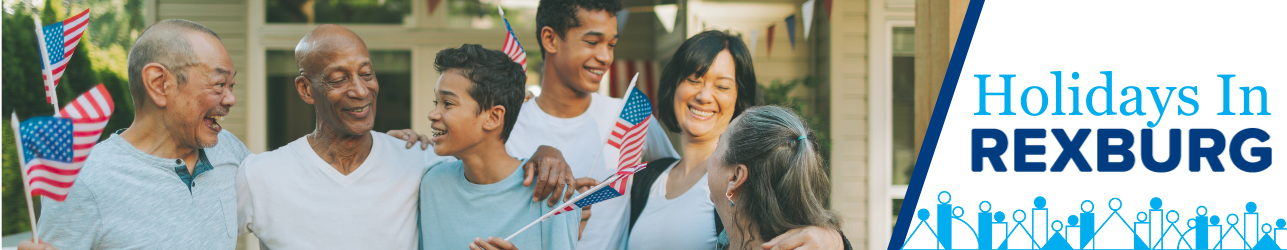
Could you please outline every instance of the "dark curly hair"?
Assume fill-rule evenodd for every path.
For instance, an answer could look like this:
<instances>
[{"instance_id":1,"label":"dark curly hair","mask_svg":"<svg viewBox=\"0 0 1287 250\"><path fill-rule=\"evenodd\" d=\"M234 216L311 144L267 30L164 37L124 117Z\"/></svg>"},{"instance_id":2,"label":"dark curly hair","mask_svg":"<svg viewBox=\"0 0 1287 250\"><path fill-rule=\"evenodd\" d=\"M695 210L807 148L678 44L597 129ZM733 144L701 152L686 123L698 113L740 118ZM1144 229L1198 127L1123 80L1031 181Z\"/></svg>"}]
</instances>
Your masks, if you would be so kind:
<instances>
[{"instance_id":1,"label":"dark curly hair","mask_svg":"<svg viewBox=\"0 0 1287 250\"><path fill-rule=\"evenodd\" d=\"M541 37L541 30L547 26L552 28L557 35L561 38L565 35L568 29L578 27L581 25L577 15L577 10L594 11L602 10L608 12L612 16L623 9L620 0L541 0L538 7L536 19L536 38L543 58L546 52Z\"/></svg>"},{"instance_id":2,"label":"dark curly hair","mask_svg":"<svg viewBox=\"0 0 1287 250\"><path fill-rule=\"evenodd\" d=\"M501 140L506 141L516 122L525 94L526 75L522 67L500 51L486 49L476 44L465 44L458 48L448 48L437 53L435 61L435 68L439 74L451 69L459 69L461 74L473 83L466 92L479 103L479 113L489 107L499 105L505 108L504 125L501 135Z\"/></svg>"}]
</instances>

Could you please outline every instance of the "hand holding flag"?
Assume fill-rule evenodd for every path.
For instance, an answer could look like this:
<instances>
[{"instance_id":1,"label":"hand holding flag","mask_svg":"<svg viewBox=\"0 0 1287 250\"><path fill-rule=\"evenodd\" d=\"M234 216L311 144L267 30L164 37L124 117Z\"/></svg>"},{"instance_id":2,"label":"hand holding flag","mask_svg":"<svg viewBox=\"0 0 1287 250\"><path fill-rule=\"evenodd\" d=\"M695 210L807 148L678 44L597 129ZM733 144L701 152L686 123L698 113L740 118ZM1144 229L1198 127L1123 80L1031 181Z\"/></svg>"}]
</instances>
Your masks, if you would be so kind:
<instances>
[{"instance_id":1,"label":"hand holding flag","mask_svg":"<svg viewBox=\"0 0 1287 250\"><path fill-rule=\"evenodd\" d=\"M629 181L629 177L640 170L646 168L647 164L643 163L635 166L621 169L617 173L598 185L566 202L504 239L510 241L522 232L539 223L553 216L597 203L606 200L619 197L626 192L626 187ZM609 186L613 188L604 188Z\"/></svg>"},{"instance_id":2,"label":"hand holding flag","mask_svg":"<svg viewBox=\"0 0 1287 250\"><path fill-rule=\"evenodd\" d=\"M635 87L635 82L638 78L637 72L629 86L626 100L609 136L606 143L621 151L617 172L598 185L568 201L539 218L508 237L504 241L510 241L522 232L552 216L587 206L624 195L631 176L638 171L646 168L647 163L640 163L642 149L652 111L651 103L646 95L640 90ZM609 189L603 188L609 186L613 187ZM603 156L601 150L599 156ZM595 162L599 161L597 156Z\"/></svg>"}]
</instances>

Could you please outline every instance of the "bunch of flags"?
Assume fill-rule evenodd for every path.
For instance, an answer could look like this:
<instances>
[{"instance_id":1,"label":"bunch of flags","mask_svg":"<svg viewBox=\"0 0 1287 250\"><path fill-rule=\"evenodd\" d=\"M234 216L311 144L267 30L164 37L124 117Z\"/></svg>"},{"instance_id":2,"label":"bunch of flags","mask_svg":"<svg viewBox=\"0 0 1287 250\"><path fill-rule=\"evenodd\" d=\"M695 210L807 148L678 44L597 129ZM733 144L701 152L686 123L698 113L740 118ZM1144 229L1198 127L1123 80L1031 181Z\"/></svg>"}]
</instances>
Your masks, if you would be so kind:
<instances>
[{"instance_id":1,"label":"bunch of flags","mask_svg":"<svg viewBox=\"0 0 1287 250\"><path fill-rule=\"evenodd\" d=\"M22 172L30 195L40 195L58 201L64 201L73 183L90 151L101 135L114 109L114 103L105 87L100 84L74 100L54 116L33 117L18 123L15 114L12 121L17 131L16 136L21 154Z\"/></svg>"},{"instance_id":2,"label":"bunch of flags","mask_svg":"<svg viewBox=\"0 0 1287 250\"><path fill-rule=\"evenodd\" d=\"M18 149L28 211L34 228L36 224L32 196L39 195L60 202L65 200L92 148L102 133L114 110L114 101L101 83L75 99L62 109L58 108L56 89L76 48L87 29L89 9L87 9L67 19L50 25L42 25L39 17L33 16L38 47L42 78L47 102L54 106L56 112L51 116L33 117L19 123L16 112L11 115L11 125L15 132L14 138ZM39 244L39 236L33 230L33 240Z\"/></svg>"}]
</instances>

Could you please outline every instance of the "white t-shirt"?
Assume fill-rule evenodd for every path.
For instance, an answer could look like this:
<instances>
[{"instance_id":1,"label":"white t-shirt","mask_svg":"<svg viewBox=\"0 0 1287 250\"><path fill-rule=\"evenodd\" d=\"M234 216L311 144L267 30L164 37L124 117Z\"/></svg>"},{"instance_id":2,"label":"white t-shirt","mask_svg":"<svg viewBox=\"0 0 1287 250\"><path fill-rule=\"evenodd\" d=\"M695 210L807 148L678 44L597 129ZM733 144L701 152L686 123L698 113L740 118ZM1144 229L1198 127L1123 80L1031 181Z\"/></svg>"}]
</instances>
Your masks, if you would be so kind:
<instances>
[{"instance_id":1,"label":"white t-shirt","mask_svg":"<svg viewBox=\"0 0 1287 250\"><path fill-rule=\"evenodd\" d=\"M373 145L369 155L359 167L348 175L343 175L317 155L304 136L276 150L248 157L243 162L237 176L238 224L240 233L255 233L263 247L274 250L297 249L417 249L418 237L416 216L421 178L429 167L450 158L438 156L417 146L406 150L404 141L373 130Z\"/></svg>"},{"instance_id":2,"label":"white t-shirt","mask_svg":"<svg viewBox=\"0 0 1287 250\"><path fill-rule=\"evenodd\" d=\"M667 199L666 187L669 173L676 168L674 164L661 174L652 185L646 206L635 223L633 230L629 231L628 249L637 250L662 249L716 249L717 236L714 223L715 217L714 203L710 200L710 192L707 176L703 175L699 181L692 187L675 199Z\"/></svg>"},{"instance_id":3,"label":"white t-shirt","mask_svg":"<svg viewBox=\"0 0 1287 250\"><path fill-rule=\"evenodd\" d=\"M619 153L605 142L619 114L623 100L592 93L590 106L582 115L571 118L558 118L545 113L532 98L524 103L506 146L508 153L517 158L529 158L540 145L548 145L560 150L575 176L579 178L589 176L598 180L603 180L614 173L619 159ZM623 243L629 216L629 194L601 202L592 206L593 213L577 245L577 249L616 249ZM649 161L662 158L678 158L678 154L671 144L662 127L654 119L650 119L643 149L642 161ZM595 162L596 156L600 160Z\"/></svg>"}]
</instances>

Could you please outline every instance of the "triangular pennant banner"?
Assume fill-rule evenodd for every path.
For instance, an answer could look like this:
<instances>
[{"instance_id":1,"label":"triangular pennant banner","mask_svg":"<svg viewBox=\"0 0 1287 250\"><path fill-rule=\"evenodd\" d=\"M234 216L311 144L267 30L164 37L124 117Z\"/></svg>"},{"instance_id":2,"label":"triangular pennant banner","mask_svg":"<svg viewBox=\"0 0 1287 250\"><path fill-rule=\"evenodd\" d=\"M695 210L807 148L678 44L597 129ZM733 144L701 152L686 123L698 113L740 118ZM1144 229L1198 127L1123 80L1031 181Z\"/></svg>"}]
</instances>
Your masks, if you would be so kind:
<instances>
[{"instance_id":1,"label":"triangular pennant banner","mask_svg":"<svg viewBox=\"0 0 1287 250\"><path fill-rule=\"evenodd\" d=\"M824 2L824 6L826 14L828 18L831 18L832 6L832 4L833 0L823 0Z\"/></svg>"},{"instance_id":2,"label":"triangular pennant banner","mask_svg":"<svg viewBox=\"0 0 1287 250\"><path fill-rule=\"evenodd\" d=\"M757 46L759 31L757 30L752 30L749 38L750 42L749 45L749 49L751 53L751 56L754 57L757 50Z\"/></svg>"},{"instance_id":3,"label":"triangular pennant banner","mask_svg":"<svg viewBox=\"0 0 1287 250\"><path fill-rule=\"evenodd\" d=\"M788 33L789 41L793 51L795 47L795 35L796 19L796 15L792 14L785 19L786 27Z\"/></svg>"},{"instance_id":4,"label":"triangular pennant banner","mask_svg":"<svg viewBox=\"0 0 1287 250\"><path fill-rule=\"evenodd\" d=\"M769 26L767 30L767 35L766 52L767 52L766 56L771 56L771 50L773 45L774 37L774 32L776 24L772 24L774 25Z\"/></svg>"},{"instance_id":5,"label":"triangular pennant banner","mask_svg":"<svg viewBox=\"0 0 1287 250\"><path fill-rule=\"evenodd\" d=\"M674 26L678 8L676 4L667 4L663 5L658 5L653 8L655 14L667 32L667 33L672 32Z\"/></svg>"},{"instance_id":6,"label":"triangular pennant banner","mask_svg":"<svg viewBox=\"0 0 1287 250\"><path fill-rule=\"evenodd\" d=\"M436 9L441 2L443 2L443 0L429 0L425 1L427 2L429 13L427 13L431 16L435 13Z\"/></svg>"},{"instance_id":7,"label":"triangular pennant banner","mask_svg":"<svg viewBox=\"0 0 1287 250\"><path fill-rule=\"evenodd\" d=\"M623 31L625 26L626 26L630 11L629 9L624 9L616 13L618 30L617 32L619 33Z\"/></svg>"},{"instance_id":8,"label":"triangular pennant banner","mask_svg":"<svg viewBox=\"0 0 1287 250\"><path fill-rule=\"evenodd\" d=\"M810 0L803 3L802 8L802 12L803 18L802 20L804 28L804 38L807 40L810 33L811 27L813 20L814 5L816 0Z\"/></svg>"}]
</instances>

